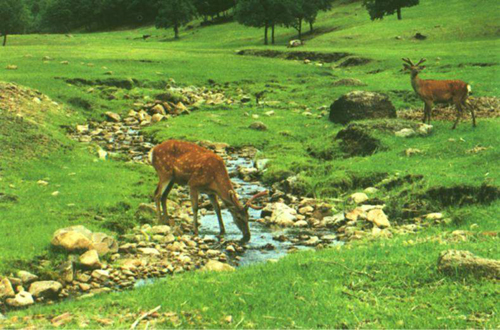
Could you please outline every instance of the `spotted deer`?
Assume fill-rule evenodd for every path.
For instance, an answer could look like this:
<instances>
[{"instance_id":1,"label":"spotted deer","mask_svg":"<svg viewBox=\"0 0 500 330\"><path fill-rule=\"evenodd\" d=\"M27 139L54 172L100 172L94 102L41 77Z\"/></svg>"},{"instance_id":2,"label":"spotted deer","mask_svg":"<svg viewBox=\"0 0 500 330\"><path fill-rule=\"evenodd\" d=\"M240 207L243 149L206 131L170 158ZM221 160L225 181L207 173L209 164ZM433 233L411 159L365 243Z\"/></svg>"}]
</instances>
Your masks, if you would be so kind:
<instances>
[{"instance_id":1,"label":"spotted deer","mask_svg":"<svg viewBox=\"0 0 500 330\"><path fill-rule=\"evenodd\" d=\"M173 227L175 223L173 218L168 218L166 200L174 184L185 185L189 186L194 222L194 233L198 236L198 209L199 193L206 193L217 215L221 235L225 235L225 229L218 200L220 198L231 214L235 223L243 235L243 241L249 241L251 237L249 226L249 219L248 208L262 209L262 207L254 206L253 201L267 194L267 191L256 194L243 205L239 200L229 176L222 158L211 151L193 143L174 140L168 140L154 147L150 153L150 160L157 173L159 180L154 196L159 222L166 223L168 219L169 225Z\"/></svg>"},{"instance_id":2,"label":"spotted deer","mask_svg":"<svg viewBox=\"0 0 500 330\"><path fill-rule=\"evenodd\" d=\"M468 108L471 113L473 126L474 128L476 125L476 121L473 107L467 104L468 97L471 90L470 85L460 80L426 80L420 79L419 74L426 66L421 66L427 59L421 59L416 65L408 58L403 58L404 64L403 63L404 69L411 72L411 83L414 90L419 97L424 103L424 115L423 122L431 123L431 114L432 108L435 103L441 103L454 104L457 110L457 115L452 129L455 129L463 112L463 107Z\"/></svg>"}]
</instances>

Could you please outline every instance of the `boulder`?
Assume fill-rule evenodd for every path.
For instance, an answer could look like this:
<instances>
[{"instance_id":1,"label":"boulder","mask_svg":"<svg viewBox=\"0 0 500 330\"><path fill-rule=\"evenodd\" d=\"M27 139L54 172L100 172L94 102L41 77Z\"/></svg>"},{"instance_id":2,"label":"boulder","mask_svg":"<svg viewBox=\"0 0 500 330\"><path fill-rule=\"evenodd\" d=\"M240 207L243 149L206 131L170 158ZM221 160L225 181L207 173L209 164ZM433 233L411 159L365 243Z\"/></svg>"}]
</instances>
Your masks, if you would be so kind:
<instances>
[{"instance_id":1,"label":"boulder","mask_svg":"<svg viewBox=\"0 0 500 330\"><path fill-rule=\"evenodd\" d=\"M100 256L105 255L109 253L114 253L118 252L119 245L116 240L112 237L104 233L93 233L91 236L91 248L96 250Z\"/></svg>"},{"instance_id":2,"label":"boulder","mask_svg":"<svg viewBox=\"0 0 500 330\"><path fill-rule=\"evenodd\" d=\"M34 304L34 300L32 296L29 292L23 291L22 291L17 294L16 294L14 298L10 298L6 300L7 305L11 306L12 307L25 307Z\"/></svg>"},{"instance_id":3,"label":"boulder","mask_svg":"<svg viewBox=\"0 0 500 330\"><path fill-rule=\"evenodd\" d=\"M18 271L17 274L17 278L18 276L21 280L23 284L29 284L37 280L38 280L38 276L26 271Z\"/></svg>"},{"instance_id":4,"label":"boulder","mask_svg":"<svg viewBox=\"0 0 500 330\"><path fill-rule=\"evenodd\" d=\"M266 125L262 122L258 121L257 122L253 122L249 127L251 129L257 130L260 131L266 131L268 129Z\"/></svg>"},{"instance_id":5,"label":"boulder","mask_svg":"<svg viewBox=\"0 0 500 330\"><path fill-rule=\"evenodd\" d=\"M63 288L62 284L56 281L39 281L32 283L29 288L29 292L32 296L36 298L43 297L56 297L62 289Z\"/></svg>"},{"instance_id":6,"label":"boulder","mask_svg":"<svg viewBox=\"0 0 500 330\"><path fill-rule=\"evenodd\" d=\"M110 276L109 271L105 270L103 270L97 269L99 270L94 270L91 275L94 279L102 282L106 281Z\"/></svg>"},{"instance_id":7,"label":"boulder","mask_svg":"<svg viewBox=\"0 0 500 330\"><path fill-rule=\"evenodd\" d=\"M388 96L379 93L360 91L352 91L342 96L331 105L329 119L333 122L342 124L346 124L351 121L355 120L387 118L396 118L396 110Z\"/></svg>"},{"instance_id":8,"label":"boulder","mask_svg":"<svg viewBox=\"0 0 500 330\"><path fill-rule=\"evenodd\" d=\"M120 122L121 120L121 116L118 114L109 111L105 113L106 117L108 120L109 121L116 122Z\"/></svg>"},{"instance_id":9,"label":"boulder","mask_svg":"<svg viewBox=\"0 0 500 330\"><path fill-rule=\"evenodd\" d=\"M341 79L333 83L333 86L366 86L366 84L361 81L362 80L351 78L347 78L345 79Z\"/></svg>"},{"instance_id":10,"label":"boulder","mask_svg":"<svg viewBox=\"0 0 500 330\"><path fill-rule=\"evenodd\" d=\"M500 260L488 259L479 257L468 251L454 250L448 250L441 253L438 259L438 270L443 273L449 275L468 274L472 274L478 277L486 277L496 279L500 279Z\"/></svg>"},{"instance_id":11,"label":"boulder","mask_svg":"<svg viewBox=\"0 0 500 330\"><path fill-rule=\"evenodd\" d=\"M160 104L156 104L152 109L151 107L151 111L155 114L166 115L165 108Z\"/></svg>"},{"instance_id":12,"label":"boulder","mask_svg":"<svg viewBox=\"0 0 500 330\"><path fill-rule=\"evenodd\" d=\"M214 271L218 272L227 271L235 271L234 267L230 266L229 264L223 263L219 261L213 260L209 260L201 269L201 271Z\"/></svg>"},{"instance_id":13,"label":"boulder","mask_svg":"<svg viewBox=\"0 0 500 330\"><path fill-rule=\"evenodd\" d=\"M91 236L92 236L92 232L83 226L75 226L71 227L60 229L54 233L51 243L52 245L63 248L68 251L83 250L89 249L92 245Z\"/></svg>"},{"instance_id":14,"label":"boulder","mask_svg":"<svg viewBox=\"0 0 500 330\"><path fill-rule=\"evenodd\" d=\"M362 203L369 199L369 197L364 193L363 193L357 192L359 193L355 193L350 196L350 199L357 204Z\"/></svg>"},{"instance_id":15,"label":"boulder","mask_svg":"<svg viewBox=\"0 0 500 330\"><path fill-rule=\"evenodd\" d=\"M15 295L15 293L12 287L11 282L6 278L4 278L0 280L0 301L8 297L14 297Z\"/></svg>"},{"instance_id":16,"label":"boulder","mask_svg":"<svg viewBox=\"0 0 500 330\"><path fill-rule=\"evenodd\" d=\"M367 215L367 220L374 223L377 227L382 228L386 228L391 226L387 216L382 209L376 208L371 210L370 210Z\"/></svg>"},{"instance_id":17,"label":"boulder","mask_svg":"<svg viewBox=\"0 0 500 330\"><path fill-rule=\"evenodd\" d=\"M297 213L294 209L283 203L274 203L272 206L272 212L270 222L277 225L286 227L295 225L293 224L297 219Z\"/></svg>"},{"instance_id":18,"label":"boulder","mask_svg":"<svg viewBox=\"0 0 500 330\"><path fill-rule=\"evenodd\" d=\"M102 267L97 250L93 249L86 252L79 257L79 262L85 267L93 269L97 269Z\"/></svg>"}]
</instances>

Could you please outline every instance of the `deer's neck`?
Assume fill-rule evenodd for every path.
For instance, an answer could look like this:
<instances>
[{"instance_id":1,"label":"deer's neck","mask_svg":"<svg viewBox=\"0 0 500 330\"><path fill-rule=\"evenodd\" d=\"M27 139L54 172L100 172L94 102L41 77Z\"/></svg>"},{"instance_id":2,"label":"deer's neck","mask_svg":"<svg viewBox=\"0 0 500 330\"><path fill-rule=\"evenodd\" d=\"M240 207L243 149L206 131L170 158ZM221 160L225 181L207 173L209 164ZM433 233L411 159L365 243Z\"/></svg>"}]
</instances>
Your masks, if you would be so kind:
<instances>
[{"instance_id":1,"label":"deer's neck","mask_svg":"<svg viewBox=\"0 0 500 330\"><path fill-rule=\"evenodd\" d=\"M226 178L219 180L217 183L219 195L220 198L223 202L226 207L230 210L235 210L243 208L237 197L234 195L236 197L232 197L231 194L236 194L236 193L232 184L229 178L225 179Z\"/></svg>"},{"instance_id":2,"label":"deer's neck","mask_svg":"<svg viewBox=\"0 0 500 330\"><path fill-rule=\"evenodd\" d=\"M419 93L421 84L421 80L419 77L418 73L412 73L411 78L411 83L414 90L418 95Z\"/></svg>"}]
</instances>

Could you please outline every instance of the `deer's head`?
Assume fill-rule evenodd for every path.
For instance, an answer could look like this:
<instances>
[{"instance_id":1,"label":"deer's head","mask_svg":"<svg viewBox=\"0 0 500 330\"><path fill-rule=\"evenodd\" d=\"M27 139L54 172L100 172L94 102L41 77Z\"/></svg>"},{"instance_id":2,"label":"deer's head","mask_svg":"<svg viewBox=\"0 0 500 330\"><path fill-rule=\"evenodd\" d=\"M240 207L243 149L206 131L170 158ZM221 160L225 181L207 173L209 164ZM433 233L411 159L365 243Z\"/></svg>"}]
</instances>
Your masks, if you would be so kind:
<instances>
[{"instance_id":1,"label":"deer's head","mask_svg":"<svg viewBox=\"0 0 500 330\"><path fill-rule=\"evenodd\" d=\"M264 207L254 205L253 201L268 194L268 191L264 191L257 194L252 197L243 205L239 202L238 196L233 189L229 194L233 205L228 205L228 208L233 217L235 223L239 229L243 234L243 241L249 241L251 236L249 226L249 215L248 211L250 207L251 208L258 210L262 209Z\"/></svg>"},{"instance_id":2,"label":"deer's head","mask_svg":"<svg viewBox=\"0 0 500 330\"><path fill-rule=\"evenodd\" d=\"M403 64L404 68L404 71L410 71L412 75L412 77L416 76L420 72L424 69L425 69L425 66L421 66L426 60L427 59L423 58L416 64L415 64L408 58L404 58L402 59L405 63Z\"/></svg>"}]
</instances>

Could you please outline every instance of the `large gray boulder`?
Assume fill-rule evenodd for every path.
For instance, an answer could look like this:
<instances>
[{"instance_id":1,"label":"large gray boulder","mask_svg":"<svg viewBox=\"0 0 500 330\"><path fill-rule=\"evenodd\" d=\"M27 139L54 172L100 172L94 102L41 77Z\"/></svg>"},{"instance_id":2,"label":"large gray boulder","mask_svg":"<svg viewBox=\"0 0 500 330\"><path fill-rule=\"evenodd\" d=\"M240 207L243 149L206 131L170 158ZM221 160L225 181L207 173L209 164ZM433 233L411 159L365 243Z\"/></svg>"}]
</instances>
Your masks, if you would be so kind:
<instances>
[{"instance_id":1,"label":"large gray boulder","mask_svg":"<svg viewBox=\"0 0 500 330\"><path fill-rule=\"evenodd\" d=\"M346 124L355 120L371 119L390 118L396 118L396 110L394 106L386 95L378 93L362 91L352 91L342 96L333 103L330 108L330 114L329 119L333 122L342 124Z\"/></svg>"}]
</instances>

